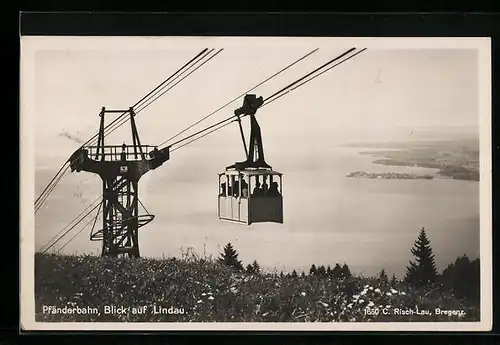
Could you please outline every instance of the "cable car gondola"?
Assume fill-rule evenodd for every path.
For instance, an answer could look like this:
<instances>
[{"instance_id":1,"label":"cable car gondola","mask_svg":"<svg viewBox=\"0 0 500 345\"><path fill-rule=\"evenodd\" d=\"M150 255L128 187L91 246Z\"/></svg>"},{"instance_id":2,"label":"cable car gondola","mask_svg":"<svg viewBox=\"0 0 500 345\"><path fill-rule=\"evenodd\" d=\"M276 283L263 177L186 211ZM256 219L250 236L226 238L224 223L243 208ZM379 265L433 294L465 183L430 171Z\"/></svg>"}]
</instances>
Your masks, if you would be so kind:
<instances>
[{"instance_id":1,"label":"cable car gondola","mask_svg":"<svg viewBox=\"0 0 500 345\"><path fill-rule=\"evenodd\" d=\"M265 161L260 127L255 117L256 110L263 104L263 99L253 94L247 94L244 99L243 106L235 111L245 149L247 159L227 167L223 172L219 173L218 217L222 220L232 221L249 225L259 222L283 223L283 201L282 190L283 174L274 170ZM250 116L250 137L248 149L244 137L240 116Z\"/></svg>"}]
</instances>

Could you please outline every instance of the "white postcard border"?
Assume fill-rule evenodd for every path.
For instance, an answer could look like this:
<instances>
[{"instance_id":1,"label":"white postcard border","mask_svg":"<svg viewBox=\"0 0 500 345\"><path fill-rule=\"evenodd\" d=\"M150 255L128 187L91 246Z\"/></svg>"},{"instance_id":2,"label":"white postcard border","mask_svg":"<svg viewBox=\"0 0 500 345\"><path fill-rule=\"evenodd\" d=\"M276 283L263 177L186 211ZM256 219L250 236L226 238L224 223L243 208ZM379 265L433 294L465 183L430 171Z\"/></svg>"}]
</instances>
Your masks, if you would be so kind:
<instances>
[{"instance_id":1,"label":"white postcard border","mask_svg":"<svg viewBox=\"0 0 500 345\"><path fill-rule=\"evenodd\" d=\"M22 36L21 40L20 105L20 277L20 326L22 330L62 330L159 331L163 330L178 331L190 330L201 331L207 330L214 331L256 330L261 331L489 331L492 326L492 256L491 117L491 55L490 38L362 38L350 37L338 38L316 37L78 37L46 36ZM249 45L254 44L264 48L266 44L301 45L304 49L320 47L326 43L331 47L344 48L354 46L375 49L477 49L479 65L480 163L480 254L481 276L481 322L402 322L366 323L362 322L342 323L219 323L215 322L205 323L121 323L103 322L99 323L77 322L71 323L55 322L49 323L35 322L34 279L34 173L35 169L34 150L34 128L36 121L35 117L26 114L36 114L34 92L35 79L34 60L35 53L40 50L61 49L100 49L105 50L122 49L167 49L172 46L182 45L196 47L210 46L235 48L242 44Z\"/></svg>"}]
</instances>

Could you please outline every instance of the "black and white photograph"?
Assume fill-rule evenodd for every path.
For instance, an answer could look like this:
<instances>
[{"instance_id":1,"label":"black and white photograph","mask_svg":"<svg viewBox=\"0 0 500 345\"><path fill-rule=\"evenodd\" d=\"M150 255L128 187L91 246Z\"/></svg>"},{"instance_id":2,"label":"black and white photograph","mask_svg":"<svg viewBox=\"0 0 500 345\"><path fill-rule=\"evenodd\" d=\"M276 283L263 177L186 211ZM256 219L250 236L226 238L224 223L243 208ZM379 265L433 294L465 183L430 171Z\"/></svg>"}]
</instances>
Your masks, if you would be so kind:
<instances>
[{"instance_id":1,"label":"black and white photograph","mask_svg":"<svg viewBox=\"0 0 500 345\"><path fill-rule=\"evenodd\" d=\"M26 330L393 330L479 331L492 329L491 129L491 76L490 39L484 38L198 37L99 37L25 36L21 38L21 170L21 326Z\"/></svg>"}]
</instances>

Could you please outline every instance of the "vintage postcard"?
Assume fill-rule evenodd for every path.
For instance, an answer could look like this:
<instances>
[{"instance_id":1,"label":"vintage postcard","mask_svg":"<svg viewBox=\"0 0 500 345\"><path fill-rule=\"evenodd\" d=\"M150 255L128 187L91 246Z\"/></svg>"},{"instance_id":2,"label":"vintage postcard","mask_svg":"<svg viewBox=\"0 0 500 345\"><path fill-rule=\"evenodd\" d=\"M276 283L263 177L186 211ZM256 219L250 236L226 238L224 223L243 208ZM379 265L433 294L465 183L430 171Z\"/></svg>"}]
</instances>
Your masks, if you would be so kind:
<instances>
[{"instance_id":1,"label":"vintage postcard","mask_svg":"<svg viewBox=\"0 0 500 345\"><path fill-rule=\"evenodd\" d=\"M21 37L21 244L21 325L24 330L327 330L485 331L492 326L491 105L490 38L176 37L31 37Z\"/></svg>"}]
</instances>

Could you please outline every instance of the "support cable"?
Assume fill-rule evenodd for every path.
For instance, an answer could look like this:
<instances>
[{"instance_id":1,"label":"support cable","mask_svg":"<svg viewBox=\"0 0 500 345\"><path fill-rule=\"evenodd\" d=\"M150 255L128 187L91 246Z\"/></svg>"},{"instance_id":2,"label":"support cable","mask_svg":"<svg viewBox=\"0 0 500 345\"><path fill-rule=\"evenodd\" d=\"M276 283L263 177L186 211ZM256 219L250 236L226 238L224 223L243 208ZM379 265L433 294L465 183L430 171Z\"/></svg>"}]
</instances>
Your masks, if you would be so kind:
<instances>
[{"instance_id":1,"label":"support cable","mask_svg":"<svg viewBox=\"0 0 500 345\"><path fill-rule=\"evenodd\" d=\"M363 49L359 51L347 58L331 66L327 69L315 75L290 89L273 98L269 97L267 101L261 106L261 108L271 103L289 93L318 77L331 69L352 58L366 50L368 48L363 48Z\"/></svg>"},{"instance_id":2,"label":"support cable","mask_svg":"<svg viewBox=\"0 0 500 345\"><path fill-rule=\"evenodd\" d=\"M163 92L159 97L161 96L179 83L193 73L199 68L209 61L218 54L222 51L222 49L218 51L207 60L197 67L187 75L172 86L168 89ZM105 135L109 135L129 120L129 117L124 117L126 118L122 118L120 122L116 124L115 123L115 128L110 129ZM149 103L141 109L140 109L135 113L137 114L145 108L151 104L152 103ZM152 101L156 101L157 97L155 100Z\"/></svg>"},{"instance_id":3,"label":"support cable","mask_svg":"<svg viewBox=\"0 0 500 345\"><path fill-rule=\"evenodd\" d=\"M132 108L136 107L143 102L148 98L162 86L184 70L186 68L191 65L194 61L198 60L209 48L205 48L187 63L175 72L155 88L145 96L133 105ZM104 128L109 127L113 125L114 123L118 122L120 118L121 118L127 114L127 112L124 112ZM88 145L91 141L98 137L98 133L97 133L81 146L82 147Z\"/></svg>"},{"instance_id":4,"label":"support cable","mask_svg":"<svg viewBox=\"0 0 500 345\"><path fill-rule=\"evenodd\" d=\"M265 99L262 107L289 93L291 88L294 90L304 85L330 69L339 65L352 58L367 49L366 48L344 59L322 72L314 76L312 75L322 69L345 56L357 48L351 48L351 49L333 59L304 76L286 86ZM207 135L225 127L235 120L235 115L229 117L188 136L181 139L169 145L171 147L175 146L188 140L188 142L171 150L171 152L175 151L186 145L204 137ZM247 116L244 114L239 116L242 117ZM199 137L196 137L201 134L203 134ZM307 79L308 77L312 78ZM204 134L205 132L209 133ZM189 139L195 138L192 140Z\"/></svg>"},{"instance_id":5,"label":"support cable","mask_svg":"<svg viewBox=\"0 0 500 345\"><path fill-rule=\"evenodd\" d=\"M288 93L288 89L304 80L305 79L334 62L345 56L357 48L352 48L333 59L311 72L291 83L265 99L269 102L273 102L275 97L276 98ZM234 115L218 122L181 139L180 139L169 145L171 147L181 143L195 137L208 131L211 133L226 126L230 123L238 116ZM352 58L354 55L346 58L339 63L335 65L335 67L346 61ZM295 87L295 89L306 84L306 83L315 78L311 78L306 81ZM239 117L246 117L245 113ZM261 108L267 102L265 100ZM194 142L196 140L191 140L190 143ZM215 130L211 129L218 128ZM204 137L205 135L201 136Z\"/></svg>"},{"instance_id":6,"label":"support cable","mask_svg":"<svg viewBox=\"0 0 500 345\"><path fill-rule=\"evenodd\" d=\"M36 202L35 203L35 214L37 213L39 209L43 206L48 197L52 192L60 181L64 175L69 169L69 166L65 166L65 169L57 175L55 177L48 186L48 190L46 189L45 193L41 194L41 198Z\"/></svg>"},{"instance_id":7,"label":"support cable","mask_svg":"<svg viewBox=\"0 0 500 345\"><path fill-rule=\"evenodd\" d=\"M132 106L134 107L138 106L152 97L156 93L160 90L175 77L180 73L181 73L187 68L191 68L191 65L198 63L200 59L203 59L207 54L208 48L205 48L193 58L184 65L142 98ZM39 210L45 201L54 189L60 180L63 174L68 170L69 164L69 160L67 160L61 167L59 170L37 198L35 201L35 213ZM107 125L105 129L108 128L125 116L128 112L124 112L114 120L114 121ZM91 142L99 136L96 134L80 147L83 147ZM214 50L212 49L209 53Z\"/></svg>"},{"instance_id":8,"label":"support cable","mask_svg":"<svg viewBox=\"0 0 500 345\"><path fill-rule=\"evenodd\" d=\"M90 208L103 197L101 196L100 196L86 207L85 209L72 220L60 231L49 240L46 243L46 244L41 247L40 250L43 251L46 246L53 241L59 236L70 226L77 220L76 225L82 221L85 217L85 216L80 219L81 216Z\"/></svg>"},{"instance_id":9,"label":"support cable","mask_svg":"<svg viewBox=\"0 0 500 345\"><path fill-rule=\"evenodd\" d=\"M166 90L162 92L158 95L158 93L162 90L160 90L156 93L156 97L152 99L147 103L146 104L142 104L136 112L137 113L143 110L153 103L167 92L174 87L183 80L200 68L214 58L224 50L220 49L212 55L198 66L195 68L195 64L190 67L190 68L194 68L190 73L183 77L183 78L173 85ZM188 69L183 72L183 73L179 75L179 77L184 73L187 73ZM213 49L207 54L208 56L213 50ZM201 59L203 60L206 56L205 56Z\"/></svg>"},{"instance_id":10,"label":"support cable","mask_svg":"<svg viewBox=\"0 0 500 345\"><path fill-rule=\"evenodd\" d=\"M225 108L248 93L272 79L306 58L316 52L320 48L317 48L285 67L275 73L243 93L239 95L219 108L207 115L188 127L158 145L159 147L176 138L195 126L208 118L218 112Z\"/></svg>"},{"instance_id":11,"label":"support cable","mask_svg":"<svg viewBox=\"0 0 500 345\"><path fill-rule=\"evenodd\" d=\"M76 237L77 236L87 228L87 226L94 222L94 226L99 216L102 212L101 209L102 203L100 203L99 206L99 208L97 212L95 217L88 222L77 232L67 241L56 251L56 253L60 253L67 245L73 241Z\"/></svg>"},{"instance_id":12,"label":"support cable","mask_svg":"<svg viewBox=\"0 0 500 345\"><path fill-rule=\"evenodd\" d=\"M56 244L65 236L71 231L85 218L97 208L100 204L96 204L91 210L87 212L83 218L78 222L72 226L68 229L55 240L52 244L42 251L42 254L46 253L49 250Z\"/></svg>"},{"instance_id":13,"label":"support cable","mask_svg":"<svg viewBox=\"0 0 500 345\"><path fill-rule=\"evenodd\" d=\"M70 162L66 161L55 175L44 189L39 196L35 201L35 205L41 199L45 192L49 189L51 185L58 177L58 176Z\"/></svg>"}]
</instances>

